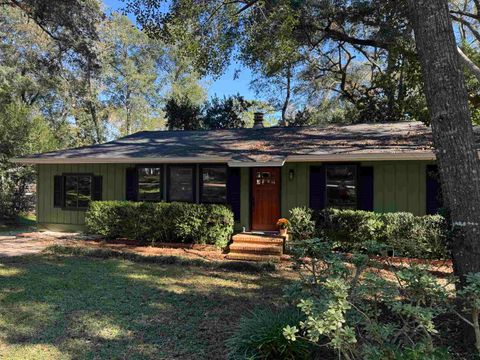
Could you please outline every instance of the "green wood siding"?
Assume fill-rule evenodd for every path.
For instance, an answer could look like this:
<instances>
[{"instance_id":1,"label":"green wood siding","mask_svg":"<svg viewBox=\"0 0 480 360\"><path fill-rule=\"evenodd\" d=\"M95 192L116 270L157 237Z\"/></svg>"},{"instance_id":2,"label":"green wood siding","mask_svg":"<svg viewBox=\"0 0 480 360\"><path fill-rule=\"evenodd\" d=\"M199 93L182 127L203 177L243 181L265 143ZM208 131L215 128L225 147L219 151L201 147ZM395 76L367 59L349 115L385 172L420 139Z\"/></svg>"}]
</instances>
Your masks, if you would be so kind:
<instances>
[{"instance_id":1,"label":"green wood siding","mask_svg":"<svg viewBox=\"0 0 480 360\"><path fill-rule=\"evenodd\" d=\"M281 207L281 213L282 217L288 217L291 208L309 206L309 171L311 163L286 163L282 168ZM290 179L290 171L293 171L293 179Z\"/></svg>"},{"instance_id":2,"label":"green wood siding","mask_svg":"<svg viewBox=\"0 0 480 360\"><path fill-rule=\"evenodd\" d=\"M378 212L392 212L401 211L410 212L416 215L425 215L426 211L426 166L433 162L421 161L393 161L391 162L381 162L363 163L366 165L370 165L374 167L374 210Z\"/></svg>"},{"instance_id":3,"label":"green wood siding","mask_svg":"<svg viewBox=\"0 0 480 360\"><path fill-rule=\"evenodd\" d=\"M376 162L362 162L361 165L374 167L374 210L378 212L387 212L402 211L411 212L416 215L424 215L426 211L426 165L433 162L421 161L389 161L387 162L380 161ZM282 169L282 183L281 200L282 204L281 211L283 217L288 217L290 208L309 205L309 170L311 165L318 165L321 163L286 163ZM292 181L289 177L289 171L294 170L294 177Z\"/></svg>"},{"instance_id":4,"label":"green wood siding","mask_svg":"<svg viewBox=\"0 0 480 360\"><path fill-rule=\"evenodd\" d=\"M54 176L66 173L92 173L103 177L102 192L104 200L125 200L125 169L132 165L124 164L76 164L74 165L38 165L37 202L37 220L39 225L54 229L63 230L61 229L72 230L81 229L84 224L85 211L65 210L58 208L54 208L53 204Z\"/></svg>"},{"instance_id":5,"label":"green wood siding","mask_svg":"<svg viewBox=\"0 0 480 360\"><path fill-rule=\"evenodd\" d=\"M125 169L134 165L124 164L81 164L79 165L38 165L37 204L37 215L39 224L49 224L50 228L67 229L80 229L84 223L84 211L72 211L53 207L53 180L55 175L83 172L103 176L103 200L125 200ZM426 165L433 162L419 161L379 161L377 162L365 162L361 165L374 166L374 210L380 212L407 211L419 216L426 213ZM282 217L288 217L290 209L309 205L309 175L310 167L314 163L287 163L282 167L281 192L281 213ZM241 168L241 198L240 221L235 224L236 231L240 231L244 226L247 230L250 225L250 168ZM293 179L288 175L293 169Z\"/></svg>"}]
</instances>

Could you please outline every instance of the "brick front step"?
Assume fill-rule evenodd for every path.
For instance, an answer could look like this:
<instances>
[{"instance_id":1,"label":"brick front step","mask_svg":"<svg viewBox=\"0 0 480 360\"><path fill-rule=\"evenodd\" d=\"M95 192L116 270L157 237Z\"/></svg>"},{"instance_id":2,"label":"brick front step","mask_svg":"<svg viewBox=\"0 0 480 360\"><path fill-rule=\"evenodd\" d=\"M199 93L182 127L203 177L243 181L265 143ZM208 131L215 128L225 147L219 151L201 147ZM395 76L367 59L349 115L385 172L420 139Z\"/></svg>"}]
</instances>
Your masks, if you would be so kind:
<instances>
[{"instance_id":1,"label":"brick front step","mask_svg":"<svg viewBox=\"0 0 480 360\"><path fill-rule=\"evenodd\" d=\"M283 238L275 237L271 237L255 235L245 234L237 234L232 237L233 242L236 243L250 243L257 244L272 245L274 244L283 246L283 242L284 242Z\"/></svg>"},{"instance_id":2,"label":"brick front step","mask_svg":"<svg viewBox=\"0 0 480 360\"><path fill-rule=\"evenodd\" d=\"M230 253L226 255L226 259L232 260L249 261L270 262L279 262L281 261L281 257L277 255L260 255L254 254L234 253L230 252Z\"/></svg>"},{"instance_id":3,"label":"brick front step","mask_svg":"<svg viewBox=\"0 0 480 360\"><path fill-rule=\"evenodd\" d=\"M232 239L232 243L229 247L229 252L226 257L227 259L253 261L270 261L279 262L283 253L283 246L284 240L282 237L250 233L241 233L233 236Z\"/></svg>"},{"instance_id":4,"label":"brick front step","mask_svg":"<svg viewBox=\"0 0 480 360\"><path fill-rule=\"evenodd\" d=\"M278 244L269 245L238 242L234 242L234 243L230 245L230 251L237 253L246 253L266 255L283 255L283 249L282 245Z\"/></svg>"}]
</instances>

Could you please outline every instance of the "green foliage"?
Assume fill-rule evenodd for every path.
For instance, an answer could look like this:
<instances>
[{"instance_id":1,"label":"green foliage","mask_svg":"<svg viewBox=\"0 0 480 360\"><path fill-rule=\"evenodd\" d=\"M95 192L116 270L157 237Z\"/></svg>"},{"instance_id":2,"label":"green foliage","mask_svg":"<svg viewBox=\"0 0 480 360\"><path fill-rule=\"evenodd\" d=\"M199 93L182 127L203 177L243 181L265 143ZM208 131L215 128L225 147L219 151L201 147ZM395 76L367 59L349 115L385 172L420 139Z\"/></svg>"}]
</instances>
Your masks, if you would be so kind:
<instances>
[{"instance_id":1,"label":"green foliage","mask_svg":"<svg viewBox=\"0 0 480 360\"><path fill-rule=\"evenodd\" d=\"M97 26L103 15L100 9L100 3L95 0L59 0L54 2L38 0L26 0L21 2L9 0L3 2L0 6L0 12L4 11L10 7L22 11L25 17L33 20L40 28L44 33L60 44L61 48L65 51L69 50L73 51L81 56L85 62L96 60L95 41L98 40L98 30Z\"/></svg>"},{"instance_id":2,"label":"green foliage","mask_svg":"<svg viewBox=\"0 0 480 360\"><path fill-rule=\"evenodd\" d=\"M56 142L52 133L42 117L34 113L26 106L19 103L9 103L3 106L0 101L0 223L9 223L15 221L19 213L31 210L32 205L29 199L26 195L26 191L29 185L33 184L35 177L35 170L30 166L20 166L9 161L12 157L24 154L43 151L56 147Z\"/></svg>"},{"instance_id":3,"label":"green foliage","mask_svg":"<svg viewBox=\"0 0 480 360\"><path fill-rule=\"evenodd\" d=\"M444 218L439 215L415 216L410 213L378 213L354 210L327 209L321 213L317 222L317 227L323 231L343 249L349 251L362 248L366 242L375 241L385 245L388 250L392 250L395 255L420 258L437 259L444 259L449 257L449 252L447 246L447 225Z\"/></svg>"},{"instance_id":4,"label":"green foliage","mask_svg":"<svg viewBox=\"0 0 480 360\"><path fill-rule=\"evenodd\" d=\"M465 285L458 292L458 296L463 300L464 308L464 312L471 313L471 322L465 317L457 313L461 319L473 328L475 339L475 344L477 352L477 355L480 355L480 324L479 326L480 318L480 273L470 273L466 275L465 281Z\"/></svg>"},{"instance_id":5,"label":"green foliage","mask_svg":"<svg viewBox=\"0 0 480 360\"><path fill-rule=\"evenodd\" d=\"M373 270L375 264L368 255L355 253L348 257L332 251L334 245L326 238L301 241L291 244L293 256L301 281L296 287L296 291L289 290L289 301L296 303L307 319L284 328L284 336L290 340L307 338L321 346L326 346L345 359L398 359L404 357L414 359L436 359L437 354L441 360L450 358L448 352L434 348L433 338L438 332L433 320L447 310L447 291L426 268L415 266L399 269L391 266L388 270L395 274L391 280L384 279L379 272Z\"/></svg>"},{"instance_id":6,"label":"green foliage","mask_svg":"<svg viewBox=\"0 0 480 360\"><path fill-rule=\"evenodd\" d=\"M201 111L200 106L193 104L186 96L181 99L170 98L167 102L164 109L167 121L167 125L170 130L197 130L202 128Z\"/></svg>"},{"instance_id":7,"label":"green foliage","mask_svg":"<svg viewBox=\"0 0 480 360\"><path fill-rule=\"evenodd\" d=\"M103 23L102 40L107 45L103 57L102 81L106 89L102 93L103 100L108 108L110 115L109 121L117 128L117 135L124 136L142 130L151 130L161 127L162 123L157 108L160 102L160 87L158 83L160 76L158 64L163 63L167 57L166 48L161 46L132 24L130 20L125 16L113 13L110 19Z\"/></svg>"},{"instance_id":8,"label":"green foliage","mask_svg":"<svg viewBox=\"0 0 480 360\"><path fill-rule=\"evenodd\" d=\"M438 348L430 349L424 344L415 344L417 345L400 350L394 351L394 360L447 360L451 359L451 356L446 348ZM372 360L376 358L370 357Z\"/></svg>"},{"instance_id":9,"label":"green foliage","mask_svg":"<svg viewBox=\"0 0 480 360\"><path fill-rule=\"evenodd\" d=\"M226 97L222 99L215 97L206 103L205 114L203 120L204 127L207 129L222 129L241 128L246 127L246 120L244 115L248 110L253 105L238 94L234 96Z\"/></svg>"},{"instance_id":10,"label":"green foliage","mask_svg":"<svg viewBox=\"0 0 480 360\"><path fill-rule=\"evenodd\" d=\"M136 240L144 244L154 244L160 242L178 242L214 245L221 248L226 246L233 231L233 213L227 207L220 205L177 203L159 203L116 201L92 202L85 216L85 222L89 231L109 239L120 238L126 238Z\"/></svg>"},{"instance_id":11,"label":"green foliage","mask_svg":"<svg viewBox=\"0 0 480 360\"><path fill-rule=\"evenodd\" d=\"M305 208L295 208L290 211L291 232L293 240L309 239L319 233L324 233L335 242L336 246L345 251L351 251L365 249L372 241L383 245L380 250L388 250L393 251L395 255L419 258L438 259L444 259L449 257L449 252L447 246L447 226L444 218L439 215L415 216L410 213L379 213L356 210L327 209L315 215L312 210Z\"/></svg>"},{"instance_id":12,"label":"green foliage","mask_svg":"<svg viewBox=\"0 0 480 360\"><path fill-rule=\"evenodd\" d=\"M290 234L293 241L300 240L309 239L314 237L316 231L315 226L315 222L313 219L313 210L306 207L299 207L289 210L290 218L289 216L290 226Z\"/></svg>"},{"instance_id":13,"label":"green foliage","mask_svg":"<svg viewBox=\"0 0 480 360\"><path fill-rule=\"evenodd\" d=\"M302 340L292 341L286 338L283 334L285 327L294 326L306 318L298 309L290 307L282 309L257 309L252 312L250 316L242 317L239 325L232 336L227 340L226 344L228 351L228 359L276 360L279 359L291 360L298 359L311 359L311 345L307 342Z\"/></svg>"},{"instance_id":14,"label":"green foliage","mask_svg":"<svg viewBox=\"0 0 480 360\"><path fill-rule=\"evenodd\" d=\"M172 1L167 5L145 0L127 0L128 7L137 17L137 21L153 35L160 35L172 43L180 44L188 57L194 60L200 72L218 75L223 72L233 58L251 69L257 78L251 85L266 96L284 116L287 112L295 124L317 124L321 122L366 122L412 120L428 120L418 62L408 19L407 3L403 1L303 1L277 0L273 5L267 1L239 2L180 0ZM292 116L300 109L321 109L313 116ZM166 16L155 16L161 11Z\"/></svg>"}]
</instances>

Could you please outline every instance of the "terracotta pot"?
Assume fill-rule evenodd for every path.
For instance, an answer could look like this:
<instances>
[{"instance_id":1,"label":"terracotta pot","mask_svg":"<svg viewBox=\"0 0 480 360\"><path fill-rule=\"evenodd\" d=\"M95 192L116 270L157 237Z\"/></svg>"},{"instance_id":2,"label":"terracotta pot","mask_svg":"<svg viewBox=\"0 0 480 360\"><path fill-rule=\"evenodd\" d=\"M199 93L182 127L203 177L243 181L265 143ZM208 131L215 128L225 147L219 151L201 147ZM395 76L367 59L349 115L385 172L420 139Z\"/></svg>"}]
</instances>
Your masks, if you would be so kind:
<instances>
[{"instance_id":1,"label":"terracotta pot","mask_svg":"<svg viewBox=\"0 0 480 360\"><path fill-rule=\"evenodd\" d=\"M287 235L287 229L285 228L281 228L279 229L279 233L282 237L283 236Z\"/></svg>"}]
</instances>

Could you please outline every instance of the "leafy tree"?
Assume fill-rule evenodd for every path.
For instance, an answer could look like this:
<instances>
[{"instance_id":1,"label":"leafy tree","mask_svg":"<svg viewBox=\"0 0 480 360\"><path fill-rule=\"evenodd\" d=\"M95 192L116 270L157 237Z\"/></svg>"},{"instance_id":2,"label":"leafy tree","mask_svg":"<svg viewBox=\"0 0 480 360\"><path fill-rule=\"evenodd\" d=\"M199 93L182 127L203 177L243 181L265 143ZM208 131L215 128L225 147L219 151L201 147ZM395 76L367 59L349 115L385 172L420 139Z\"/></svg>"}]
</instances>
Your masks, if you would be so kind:
<instances>
[{"instance_id":1,"label":"leafy tree","mask_svg":"<svg viewBox=\"0 0 480 360\"><path fill-rule=\"evenodd\" d=\"M207 129L219 129L242 128L246 126L246 120L243 116L252 104L247 101L241 96L237 94L236 96L225 97L222 99L215 97L206 103L205 115L203 121L204 127Z\"/></svg>"},{"instance_id":2,"label":"leafy tree","mask_svg":"<svg viewBox=\"0 0 480 360\"><path fill-rule=\"evenodd\" d=\"M62 51L67 51L71 50L80 56L81 62L96 62L97 55L95 49L95 44L98 39L97 26L101 21L103 16L100 6L100 2L96 0L57 0L53 1L33 0L5 0L0 3L1 10L15 9L20 11L37 25L39 29L55 41Z\"/></svg>"},{"instance_id":3,"label":"leafy tree","mask_svg":"<svg viewBox=\"0 0 480 360\"><path fill-rule=\"evenodd\" d=\"M106 46L103 62L103 76L104 90L102 94L109 109L110 122L115 125L120 135L127 135L133 132L145 129L151 129L161 126L161 121L158 113L160 98L158 80L160 76L158 66L163 64L165 55L165 48L149 38L134 26L127 17L114 13L108 21L104 23L101 36Z\"/></svg>"},{"instance_id":4,"label":"leafy tree","mask_svg":"<svg viewBox=\"0 0 480 360\"><path fill-rule=\"evenodd\" d=\"M173 98L169 99L166 104L164 109L167 121L167 126L169 130L197 130L202 128L201 110L200 106L194 104L186 97L179 100Z\"/></svg>"},{"instance_id":5,"label":"leafy tree","mask_svg":"<svg viewBox=\"0 0 480 360\"><path fill-rule=\"evenodd\" d=\"M12 103L0 103L0 223L14 222L19 212L29 210L30 205L26 200L25 193L28 186L34 182L35 174L35 168L28 166L20 166L10 162L11 157L32 153L46 151L57 147L58 145L52 132L43 117L31 111L27 105L17 102Z\"/></svg>"},{"instance_id":6,"label":"leafy tree","mask_svg":"<svg viewBox=\"0 0 480 360\"><path fill-rule=\"evenodd\" d=\"M166 84L166 89L163 95L165 99L173 98L180 101L183 98L188 98L190 102L196 105L200 105L206 101L207 95L206 89L200 80L200 75L194 66L190 58L184 56L178 48L170 44L167 50L168 55L164 64L163 64L165 75L163 82Z\"/></svg>"},{"instance_id":7,"label":"leafy tree","mask_svg":"<svg viewBox=\"0 0 480 360\"><path fill-rule=\"evenodd\" d=\"M285 0L275 1L242 1L234 2L212 1L207 3L193 0L178 0L171 3L166 16L156 16L160 2L130 2L129 9L136 13L141 24L153 34L163 36L182 46L197 59L197 66L201 71L217 73L224 69L231 54L238 53L238 57L267 82L273 80L278 90L282 93L282 102L277 106L285 120L290 103L298 103L300 98L306 107L317 105L311 100L318 99L327 89L340 107L345 104L357 108L356 116L362 121L379 121L418 118L425 114L423 103L414 100L422 97L421 84L417 77L411 75L418 67L406 14L407 10L405 2L381 1L376 0L357 2L344 1L332 2L305 2ZM176 30L184 24L182 34Z\"/></svg>"}]
</instances>

